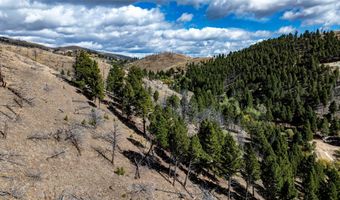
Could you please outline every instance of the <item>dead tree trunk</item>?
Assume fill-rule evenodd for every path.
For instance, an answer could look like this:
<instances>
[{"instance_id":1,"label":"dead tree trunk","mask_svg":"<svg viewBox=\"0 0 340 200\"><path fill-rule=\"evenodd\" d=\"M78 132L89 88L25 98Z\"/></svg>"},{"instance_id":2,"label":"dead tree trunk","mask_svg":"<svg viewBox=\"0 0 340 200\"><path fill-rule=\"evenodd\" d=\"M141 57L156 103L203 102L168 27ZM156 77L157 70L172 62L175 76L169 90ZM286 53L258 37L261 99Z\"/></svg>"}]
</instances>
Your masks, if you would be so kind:
<instances>
[{"instance_id":1,"label":"dead tree trunk","mask_svg":"<svg viewBox=\"0 0 340 200\"><path fill-rule=\"evenodd\" d=\"M143 132L145 136L146 134L146 120L144 116L143 118Z\"/></svg>"},{"instance_id":2,"label":"dead tree trunk","mask_svg":"<svg viewBox=\"0 0 340 200\"><path fill-rule=\"evenodd\" d=\"M148 158L153 151L154 144L151 140L151 145L148 151L143 158L141 162L144 162L147 158L148 160Z\"/></svg>"},{"instance_id":3,"label":"dead tree trunk","mask_svg":"<svg viewBox=\"0 0 340 200\"><path fill-rule=\"evenodd\" d=\"M246 194L245 199L247 200L248 199L248 195L249 181L249 177L246 182Z\"/></svg>"},{"instance_id":4,"label":"dead tree trunk","mask_svg":"<svg viewBox=\"0 0 340 200\"><path fill-rule=\"evenodd\" d=\"M231 176L229 176L228 181L228 199L231 200Z\"/></svg>"},{"instance_id":5,"label":"dead tree trunk","mask_svg":"<svg viewBox=\"0 0 340 200\"><path fill-rule=\"evenodd\" d=\"M190 159L187 173L185 179L183 186L184 184L184 189L186 187L187 181L189 177L191 172L192 160L193 159Z\"/></svg>"},{"instance_id":6,"label":"dead tree trunk","mask_svg":"<svg viewBox=\"0 0 340 200\"><path fill-rule=\"evenodd\" d=\"M174 170L173 179L172 185L175 186L176 178L176 174L178 162L176 158L175 159L175 166Z\"/></svg>"},{"instance_id":7,"label":"dead tree trunk","mask_svg":"<svg viewBox=\"0 0 340 200\"><path fill-rule=\"evenodd\" d=\"M168 170L169 168L168 175L170 179L171 176L171 168L173 159L172 155L170 158L169 165Z\"/></svg>"},{"instance_id":8,"label":"dead tree trunk","mask_svg":"<svg viewBox=\"0 0 340 200\"><path fill-rule=\"evenodd\" d=\"M135 175L135 179L140 179L140 171L139 166L140 162L137 162L135 158L134 160L136 167Z\"/></svg>"},{"instance_id":9,"label":"dead tree trunk","mask_svg":"<svg viewBox=\"0 0 340 200\"><path fill-rule=\"evenodd\" d=\"M255 187L253 182L252 184L252 194L255 199Z\"/></svg>"},{"instance_id":10,"label":"dead tree trunk","mask_svg":"<svg viewBox=\"0 0 340 200\"><path fill-rule=\"evenodd\" d=\"M5 140L7 138L8 126L7 122L5 122L4 129L1 131L0 132L2 135Z\"/></svg>"},{"instance_id":11,"label":"dead tree trunk","mask_svg":"<svg viewBox=\"0 0 340 200\"><path fill-rule=\"evenodd\" d=\"M115 162L114 164L115 158L115 153L117 145L117 138L118 140L117 135L117 127L118 127L115 121L114 124L113 136L112 141L112 155L111 162L114 167Z\"/></svg>"}]
</instances>

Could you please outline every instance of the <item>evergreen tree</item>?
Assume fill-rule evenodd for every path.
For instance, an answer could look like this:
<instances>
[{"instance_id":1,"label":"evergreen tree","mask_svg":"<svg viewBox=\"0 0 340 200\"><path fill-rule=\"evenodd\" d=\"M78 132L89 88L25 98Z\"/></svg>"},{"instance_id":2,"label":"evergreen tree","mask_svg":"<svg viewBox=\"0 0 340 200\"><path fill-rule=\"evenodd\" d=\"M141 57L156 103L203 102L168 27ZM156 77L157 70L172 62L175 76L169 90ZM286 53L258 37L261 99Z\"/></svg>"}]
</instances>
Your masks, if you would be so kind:
<instances>
[{"instance_id":1,"label":"evergreen tree","mask_svg":"<svg viewBox=\"0 0 340 200\"><path fill-rule=\"evenodd\" d=\"M231 189L231 182L232 178L241 168L243 164L242 155L242 153L232 136L228 133L224 138L224 144L222 148L221 155L221 161L219 164L219 174L220 174L228 180L228 198L231 199L230 193Z\"/></svg>"},{"instance_id":2,"label":"evergreen tree","mask_svg":"<svg viewBox=\"0 0 340 200\"><path fill-rule=\"evenodd\" d=\"M134 92L133 88L129 82L127 82L124 87L123 90L122 108L123 112L127 115L127 118L130 118L133 113L133 104L132 104L134 100L135 94L135 90Z\"/></svg>"},{"instance_id":3,"label":"evergreen tree","mask_svg":"<svg viewBox=\"0 0 340 200\"><path fill-rule=\"evenodd\" d=\"M213 170L213 172L217 173L217 167L220 162L221 155L224 138L223 140L223 133L221 129L216 122L214 122L207 120L205 120L201 123L198 135L201 144L207 156L205 159L204 163L206 167Z\"/></svg>"},{"instance_id":4,"label":"evergreen tree","mask_svg":"<svg viewBox=\"0 0 340 200\"><path fill-rule=\"evenodd\" d=\"M101 100L104 98L104 83L100 73L100 70L97 62L91 59L89 55L86 52L82 51L76 56L76 61L73 67L74 67L75 73L75 78L74 76L75 81L81 89L88 89L90 97L91 98L93 98Z\"/></svg>"},{"instance_id":5,"label":"evergreen tree","mask_svg":"<svg viewBox=\"0 0 340 200\"><path fill-rule=\"evenodd\" d=\"M183 120L179 118L178 118L174 120L174 124L171 127L169 133L169 144L170 150L174 160L175 164L174 172L173 176L173 180L172 184L175 185L176 177L176 173L178 165L180 159L184 157L186 152L187 152L190 144L190 142L189 138L187 134L187 128Z\"/></svg>"},{"instance_id":6,"label":"evergreen tree","mask_svg":"<svg viewBox=\"0 0 340 200\"><path fill-rule=\"evenodd\" d=\"M246 199L248 199L248 189L249 185L252 185L253 187L253 197L254 195L254 184L259 178L260 180L260 163L259 163L256 155L252 147L248 147L246 148L246 152L244 155L244 159L245 163L244 168L244 173L247 185L246 188Z\"/></svg>"},{"instance_id":7,"label":"evergreen tree","mask_svg":"<svg viewBox=\"0 0 340 200\"><path fill-rule=\"evenodd\" d=\"M263 161L261 165L262 172L261 173L261 179L265 188L266 196L267 198L272 199L277 199L284 183L282 177L280 166L278 165L276 156L272 152L272 154L265 156Z\"/></svg>"},{"instance_id":8,"label":"evergreen tree","mask_svg":"<svg viewBox=\"0 0 340 200\"><path fill-rule=\"evenodd\" d=\"M140 92L139 90L135 97L136 99L136 114L141 117L142 117L143 121L143 131L145 135L146 133L146 121L150 113L152 112L153 106L151 98L147 91L143 88L141 88Z\"/></svg>"},{"instance_id":9,"label":"evergreen tree","mask_svg":"<svg viewBox=\"0 0 340 200\"><path fill-rule=\"evenodd\" d=\"M337 111L337 107L338 107L335 101L332 101L330 105L329 106L329 111L332 115Z\"/></svg>"},{"instance_id":10,"label":"evergreen tree","mask_svg":"<svg viewBox=\"0 0 340 200\"><path fill-rule=\"evenodd\" d=\"M155 102L157 102L159 98L159 94L158 90L156 90L153 95L153 98Z\"/></svg>"},{"instance_id":11,"label":"evergreen tree","mask_svg":"<svg viewBox=\"0 0 340 200\"><path fill-rule=\"evenodd\" d=\"M328 134L329 136L329 123L327 119L328 118L323 118L322 122L321 131L322 134L327 136Z\"/></svg>"},{"instance_id":12,"label":"evergreen tree","mask_svg":"<svg viewBox=\"0 0 340 200\"><path fill-rule=\"evenodd\" d=\"M113 64L113 65L109 72L107 79L107 90L113 93L116 97L121 98L122 98L122 94L124 86L124 81L125 73L123 69L119 66L115 64Z\"/></svg>"},{"instance_id":13,"label":"evergreen tree","mask_svg":"<svg viewBox=\"0 0 340 200\"><path fill-rule=\"evenodd\" d=\"M204 152L198 136L196 135L192 137L190 141L190 145L188 150L189 150L187 154L189 161L189 163L187 172L185 180L183 185L186 186L187 180L189 178L192 168L192 166L196 164L203 158L204 154Z\"/></svg>"}]
</instances>

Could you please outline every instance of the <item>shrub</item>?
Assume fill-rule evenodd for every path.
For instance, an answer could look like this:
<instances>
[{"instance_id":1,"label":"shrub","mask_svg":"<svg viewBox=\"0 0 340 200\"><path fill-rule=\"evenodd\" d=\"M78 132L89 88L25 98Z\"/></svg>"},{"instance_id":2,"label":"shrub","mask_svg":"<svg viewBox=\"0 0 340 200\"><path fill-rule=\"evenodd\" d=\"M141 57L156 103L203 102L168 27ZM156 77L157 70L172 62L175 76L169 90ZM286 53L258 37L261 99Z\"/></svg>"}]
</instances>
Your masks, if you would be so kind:
<instances>
[{"instance_id":1,"label":"shrub","mask_svg":"<svg viewBox=\"0 0 340 200\"><path fill-rule=\"evenodd\" d=\"M81 125L85 126L86 124L87 123L85 119L81 122Z\"/></svg>"},{"instance_id":2,"label":"shrub","mask_svg":"<svg viewBox=\"0 0 340 200\"><path fill-rule=\"evenodd\" d=\"M64 121L68 121L69 120L67 114L64 118Z\"/></svg>"},{"instance_id":3,"label":"shrub","mask_svg":"<svg viewBox=\"0 0 340 200\"><path fill-rule=\"evenodd\" d=\"M123 167L117 167L117 169L113 172L120 176L124 176L125 175L125 171Z\"/></svg>"}]
</instances>

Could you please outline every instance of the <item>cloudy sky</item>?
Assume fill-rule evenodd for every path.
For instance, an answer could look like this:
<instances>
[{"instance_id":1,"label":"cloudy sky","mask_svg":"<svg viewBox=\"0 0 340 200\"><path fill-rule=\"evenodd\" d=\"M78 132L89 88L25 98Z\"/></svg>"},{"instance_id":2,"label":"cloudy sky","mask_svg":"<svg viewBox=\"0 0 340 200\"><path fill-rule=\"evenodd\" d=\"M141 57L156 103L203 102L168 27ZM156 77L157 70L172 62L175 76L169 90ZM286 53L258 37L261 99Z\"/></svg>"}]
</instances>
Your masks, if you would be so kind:
<instances>
[{"instance_id":1,"label":"cloudy sky","mask_svg":"<svg viewBox=\"0 0 340 200\"><path fill-rule=\"evenodd\" d=\"M140 57L145 55L167 51L187 54L193 56L210 56L222 53L226 53L240 49L262 40L291 32L309 30L313 31L317 29L330 30L340 29L340 0L172 0L148 0L144 1L136 0L0 0L0 35L13 37L52 46L78 45L82 47Z\"/></svg>"}]
</instances>

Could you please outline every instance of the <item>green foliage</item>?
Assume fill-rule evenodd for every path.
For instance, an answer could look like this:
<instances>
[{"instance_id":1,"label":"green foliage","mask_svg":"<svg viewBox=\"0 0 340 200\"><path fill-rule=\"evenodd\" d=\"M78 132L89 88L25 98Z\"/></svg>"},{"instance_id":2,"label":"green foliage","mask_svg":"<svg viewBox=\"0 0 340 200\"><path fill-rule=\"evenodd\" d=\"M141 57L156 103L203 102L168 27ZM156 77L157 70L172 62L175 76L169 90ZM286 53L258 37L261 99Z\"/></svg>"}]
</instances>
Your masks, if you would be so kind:
<instances>
[{"instance_id":1,"label":"green foliage","mask_svg":"<svg viewBox=\"0 0 340 200\"><path fill-rule=\"evenodd\" d=\"M69 119L67 114L64 118L64 121L68 121Z\"/></svg>"},{"instance_id":2,"label":"green foliage","mask_svg":"<svg viewBox=\"0 0 340 200\"><path fill-rule=\"evenodd\" d=\"M127 82L124 87L123 90L122 99L122 103L123 111L129 118L133 113L133 105L135 96L135 92L132 86L129 82Z\"/></svg>"},{"instance_id":3,"label":"green foliage","mask_svg":"<svg viewBox=\"0 0 340 200\"><path fill-rule=\"evenodd\" d=\"M163 148L167 149L169 145L168 135L169 127L167 119L164 116L162 108L160 106L156 106L155 110L151 116L150 119L150 124L149 129L150 133L154 135L155 137L155 142L157 143Z\"/></svg>"},{"instance_id":4,"label":"green foliage","mask_svg":"<svg viewBox=\"0 0 340 200\"><path fill-rule=\"evenodd\" d=\"M224 136L224 140L221 153L221 157L220 160L221 160L218 173L222 175L227 178L229 178L236 174L241 168L243 166L242 153L240 149L235 141L232 136L228 133Z\"/></svg>"},{"instance_id":5,"label":"green foliage","mask_svg":"<svg viewBox=\"0 0 340 200\"><path fill-rule=\"evenodd\" d=\"M332 101L330 105L329 106L329 112L332 114L334 114L337 110L338 107L335 101Z\"/></svg>"},{"instance_id":6,"label":"green foliage","mask_svg":"<svg viewBox=\"0 0 340 200\"><path fill-rule=\"evenodd\" d=\"M218 125L217 123L207 120L205 120L201 123L198 135L200 140L200 142L207 156L206 155L205 161L205 165L210 167L212 170L217 171L217 166L218 166L220 162L222 149L223 145L224 137L222 130Z\"/></svg>"},{"instance_id":7,"label":"green foliage","mask_svg":"<svg viewBox=\"0 0 340 200\"><path fill-rule=\"evenodd\" d=\"M148 116L152 111L153 107L153 103L152 102L151 97L147 91L143 88L140 88L142 89L138 91L135 98L136 98L135 103L136 103L135 108L136 106L136 114L144 119L148 117Z\"/></svg>"},{"instance_id":8,"label":"green foliage","mask_svg":"<svg viewBox=\"0 0 340 200\"><path fill-rule=\"evenodd\" d=\"M199 162L205 155L201 144L198 136L196 135L191 138L189 150L188 156L195 162Z\"/></svg>"},{"instance_id":9,"label":"green foliage","mask_svg":"<svg viewBox=\"0 0 340 200\"><path fill-rule=\"evenodd\" d=\"M124 86L124 81L125 73L123 69L119 66L115 64L113 64L111 69L110 70L106 81L107 83L107 90L111 92L117 97L121 97L122 95L123 90Z\"/></svg>"},{"instance_id":10,"label":"green foliage","mask_svg":"<svg viewBox=\"0 0 340 200\"><path fill-rule=\"evenodd\" d=\"M260 179L260 174L261 170L260 168L260 164L256 155L253 148L252 147L248 147L246 150L246 152L244 155L244 171L246 179L249 183L254 184L254 182Z\"/></svg>"},{"instance_id":11,"label":"green foliage","mask_svg":"<svg viewBox=\"0 0 340 200\"><path fill-rule=\"evenodd\" d=\"M120 176L124 176L125 175L125 171L124 167L117 167L115 171L113 172Z\"/></svg>"},{"instance_id":12,"label":"green foliage","mask_svg":"<svg viewBox=\"0 0 340 200\"><path fill-rule=\"evenodd\" d=\"M186 125L182 119L178 118L175 118L172 125L170 128L169 133L169 144L170 150L173 156L177 158L185 155L187 152L189 148L190 142L187 131L188 131Z\"/></svg>"},{"instance_id":13,"label":"green foliage","mask_svg":"<svg viewBox=\"0 0 340 200\"><path fill-rule=\"evenodd\" d=\"M302 124L307 121L306 114L308 106L314 109L320 102L326 104L330 98L331 90L334 86L338 76L337 72L318 64L340 56L340 40L336 38L333 32L322 33L324 34L307 32L301 36L285 35L275 39L267 40L240 51L231 53L228 56L220 55L209 61L199 64L189 64L186 75L179 78L187 80L182 86L182 89L188 88L195 93L196 98L210 91L213 96L207 101L198 101L199 107L213 105L208 102L220 95L226 94L230 97L234 97L240 102L242 107L251 107L254 102L263 103L268 109L268 120L280 120L297 124Z\"/></svg>"},{"instance_id":14,"label":"green foliage","mask_svg":"<svg viewBox=\"0 0 340 200\"><path fill-rule=\"evenodd\" d=\"M75 78L74 76L75 81L81 89L88 89L90 97L93 98L103 99L104 97L104 83L102 78L100 74L100 70L97 62L91 59L89 55L85 52L81 51L79 55L77 55L75 64L73 65L75 72Z\"/></svg>"},{"instance_id":15,"label":"green foliage","mask_svg":"<svg viewBox=\"0 0 340 200\"><path fill-rule=\"evenodd\" d=\"M153 95L153 98L155 102L157 102L159 98L159 94L158 90L156 90Z\"/></svg>"},{"instance_id":16,"label":"green foliage","mask_svg":"<svg viewBox=\"0 0 340 200\"><path fill-rule=\"evenodd\" d=\"M329 123L327 119L328 118L323 118L321 128L321 133L324 135L329 135Z\"/></svg>"},{"instance_id":17,"label":"green foliage","mask_svg":"<svg viewBox=\"0 0 340 200\"><path fill-rule=\"evenodd\" d=\"M281 172L280 166L278 165L276 156L273 154L271 154L267 156L266 155L262 163L261 168L262 168L261 179L263 182L266 192L266 196L273 199L279 198L278 197L281 189L284 183Z\"/></svg>"},{"instance_id":18,"label":"green foliage","mask_svg":"<svg viewBox=\"0 0 340 200\"><path fill-rule=\"evenodd\" d=\"M180 104L180 100L178 96L173 94L174 95L169 96L166 101L167 106L169 106L174 109L175 109L175 110L179 108Z\"/></svg>"}]
</instances>

